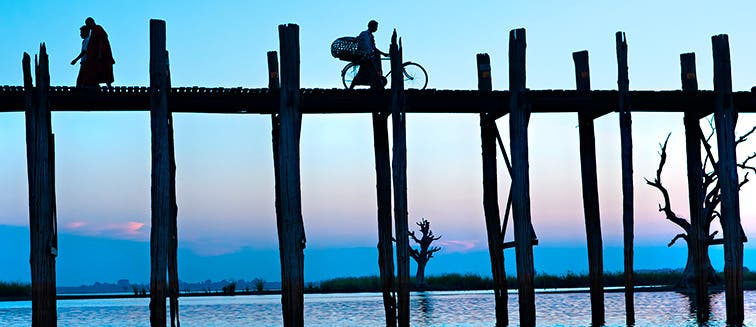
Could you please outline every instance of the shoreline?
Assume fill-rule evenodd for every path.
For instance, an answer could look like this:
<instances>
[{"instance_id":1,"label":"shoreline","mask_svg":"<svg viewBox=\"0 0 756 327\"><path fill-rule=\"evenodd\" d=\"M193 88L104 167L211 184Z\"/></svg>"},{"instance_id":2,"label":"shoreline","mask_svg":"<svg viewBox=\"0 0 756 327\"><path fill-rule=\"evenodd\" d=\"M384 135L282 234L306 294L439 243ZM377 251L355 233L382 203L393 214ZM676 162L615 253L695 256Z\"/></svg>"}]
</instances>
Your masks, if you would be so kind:
<instances>
[{"instance_id":1,"label":"shoreline","mask_svg":"<svg viewBox=\"0 0 756 327\"><path fill-rule=\"evenodd\" d=\"M149 295L117 294L75 294L71 295L59 294L56 300L77 300L100 299L120 299L143 298L149 298ZM180 293L178 298L187 297L206 297L229 296L247 296L276 295L281 294L281 290L269 291L264 291L236 292L232 295L221 292L202 293L198 292L194 293ZM554 288L548 288L546 289L536 289L535 294L562 294L589 293L590 289ZM692 294L685 292L676 290L670 286L639 286L634 288L634 293L645 292L675 292L687 294ZM376 293L380 294L382 292L366 292L362 291L346 292L319 292L305 292L305 294L344 294L367 293ZM0 302L7 302L30 301L32 297L9 297L5 298L0 298ZM616 287L604 288L604 293L619 293L624 292L624 287ZM475 290L449 290L427 291L426 292L490 291L488 289L479 289ZM725 291L723 287L710 288L710 293L717 293ZM756 288L746 287L744 291L751 291L756 290ZM411 291L416 293L418 291Z\"/></svg>"}]
</instances>

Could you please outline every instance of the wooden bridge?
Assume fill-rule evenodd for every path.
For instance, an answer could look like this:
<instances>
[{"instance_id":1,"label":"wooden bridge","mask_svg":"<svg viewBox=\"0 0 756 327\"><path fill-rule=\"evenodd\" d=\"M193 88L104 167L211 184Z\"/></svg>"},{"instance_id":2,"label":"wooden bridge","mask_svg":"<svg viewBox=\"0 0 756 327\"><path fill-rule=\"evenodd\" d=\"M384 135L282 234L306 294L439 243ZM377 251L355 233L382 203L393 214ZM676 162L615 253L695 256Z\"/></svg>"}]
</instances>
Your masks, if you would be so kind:
<instances>
[{"instance_id":1,"label":"wooden bridge","mask_svg":"<svg viewBox=\"0 0 756 327\"><path fill-rule=\"evenodd\" d=\"M626 323L634 324L633 275L633 190L631 112L683 112L685 120L692 231L690 241L696 260L696 304L698 317L702 322L708 315L708 291L702 262L707 244L701 210L701 146L699 120L713 112L716 124L721 194L721 219L724 236L727 322L736 325L743 323L743 257L735 151L734 128L738 112L756 112L756 91L732 92L728 35L712 36L714 67L714 91L698 91L694 54L681 54L681 91L629 91L626 39L623 32L617 32L618 91L591 91L587 50L573 53L577 90L527 90L525 84L525 29L512 30L509 35L509 91L492 91L489 55L477 55L479 90L405 90L401 76L393 76L390 90L299 89L299 26L292 24L279 26L281 68L277 52L268 52L269 80L268 88L171 88L164 20L150 20L150 86L85 89L49 86L48 57L43 43L34 66L36 86L32 82L30 56L23 54L24 86L0 86L0 112L25 111L26 117L31 243L32 299L33 326L56 326L55 260L57 253L54 138L50 122L50 111L150 111L152 142L152 169L150 319L152 327L166 325L166 296L169 300L172 327L178 324L177 217L172 112L271 114L275 175L275 201L281 262L283 318L284 326L304 326L304 249L306 245L301 206L299 150L301 114L371 113L373 120L376 174L379 266L387 326L409 326L409 255L406 165L406 113L463 113L480 115L483 174L483 203L494 286L496 326L508 326L506 275L503 250L508 246L516 249L520 326L536 326L533 247L537 242L531 223L528 156L528 121L531 113L573 112L578 114L582 184L589 264L592 325L604 324L602 236L600 225L593 119L611 112L618 112L621 133ZM497 181L497 140L512 180L502 226ZM511 162L494 122L509 113ZM394 32L390 49L392 72L401 75L402 50ZM515 242L503 243L510 210L513 217ZM393 156L390 163L387 117L392 117ZM393 255L392 222L396 233L396 259Z\"/></svg>"}]
</instances>

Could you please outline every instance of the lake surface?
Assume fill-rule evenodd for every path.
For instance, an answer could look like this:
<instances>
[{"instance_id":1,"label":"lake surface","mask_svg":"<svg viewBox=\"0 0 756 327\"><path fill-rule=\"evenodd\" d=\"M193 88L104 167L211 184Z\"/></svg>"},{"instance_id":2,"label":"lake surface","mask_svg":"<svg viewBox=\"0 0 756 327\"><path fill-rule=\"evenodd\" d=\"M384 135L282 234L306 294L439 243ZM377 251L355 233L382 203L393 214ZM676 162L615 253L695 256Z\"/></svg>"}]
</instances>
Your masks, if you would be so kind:
<instances>
[{"instance_id":1,"label":"lake surface","mask_svg":"<svg viewBox=\"0 0 756 327\"><path fill-rule=\"evenodd\" d=\"M280 296L276 295L261 296L207 297L189 297L180 299L180 314L182 326L282 326ZM494 304L492 291L477 291L473 292L439 292L411 293L411 321L413 326L494 326ZM348 326L384 326L382 298L379 293L358 293L354 294L309 294L305 296L305 325L329 327ZM149 326L148 298L134 299L86 300L66 300L58 301L59 326ZM685 295L669 292L639 292L635 296L637 326L698 326L690 309L692 299ZM590 322L590 299L588 293L559 293L553 294L537 293L536 298L538 326L588 326ZM30 326L31 303L27 301L15 302L0 302L0 326ZM606 293L605 298L607 326L624 326L624 297L622 293ZM701 326L724 326L725 315L724 292L711 295L712 314L710 322ZM756 291L745 291L745 316L747 325L756 327ZM518 319L517 294L509 294L510 326L517 326Z\"/></svg>"}]
</instances>

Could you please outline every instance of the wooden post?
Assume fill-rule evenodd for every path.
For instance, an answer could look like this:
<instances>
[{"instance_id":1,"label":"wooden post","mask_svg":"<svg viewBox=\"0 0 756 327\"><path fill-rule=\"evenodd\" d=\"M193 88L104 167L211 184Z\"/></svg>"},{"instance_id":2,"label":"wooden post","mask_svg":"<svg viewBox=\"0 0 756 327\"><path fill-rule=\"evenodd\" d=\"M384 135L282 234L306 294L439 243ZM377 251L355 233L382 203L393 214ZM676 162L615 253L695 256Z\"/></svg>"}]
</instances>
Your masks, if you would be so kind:
<instances>
[{"instance_id":1,"label":"wooden post","mask_svg":"<svg viewBox=\"0 0 756 327\"><path fill-rule=\"evenodd\" d=\"M278 56L276 51L268 51L267 54L268 67L269 75L268 73L269 81L269 87L268 85L269 90L280 90L279 73L278 60Z\"/></svg>"},{"instance_id":2,"label":"wooden post","mask_svg":"<svg viewBox=\"0 0 756 327\"><path fill-rule=\"evenodd\" d=\"M483 193L483 202L493 282L493 287L495 302L496 326L508 326L508 305L506 276L504 264L503 234L499 212L497 179L496 148L497 135L495 122L497 117L495 113L483 112L480 115L482 160ZM492 91L490 59L488 54L477 54L478 90L482 93Z\"/></svg>"},{"instance_id":3,"label":"wooden post","mask_svg":"<svg viewBox=\"0 0 756 327\"><path fill-rule=\"evenodd\" d=\"M727 324L740 325L744 321L743 276L743 259L742 228L740 224L739 199L739 183L736 162L734 129L737 119L737 112L733 104L729 43L727 34L712 36L714 68L714 83L715 105L714 111L719 159L718 164L718 174L721 191L721 218L723 233L725 262L724 266L726 285L726 302Z\"/></svg>"},{"instance_id":4,"label":"wooden post","mask_svg":"<svg viewBox=\"0 0 756 327\"><path fill-rule=\"evenodd\" d=\"M373 112L372 116L373 126L375 159L377 206L379 266L386 322L386 326L392 327L397 325L396 300L394 293L395 287L392 230L391 193L391 167L389 151L388 129L387 125L388 113Z\"/></svg>"},{"instance_id":5,"label":"wooden post","mask_svg":"<svg viewBox=\"0 0 756 327\"><path fill-rule=\"evenodd\" d=\"M385 316L387 327L395 327L397 323L397 304L394 271L394 252L392 232L391 187L392 180L387 121L391 112L372 112L376 178L378 234L378 259ZM383 90L382 85L376 89L377 85L372 85L370 89Z\"/></svg>"},{"instance_id":6,"label":"wooden post","mask_svg":"<svg viewBox=\"0 0 756 327\"><path fill-rule=\"evenodd\" d=\"M630 325L635 323L634 300L633 266L634 210L632 152L632 143L631 114L629 106L629 86L627 56L627 45L624 32L616 32L616 47L618 67L618 108L620 124L622 171L623 217L624 261L625 294L626 324Z\"/></svg>"},{"instance_id":7,"label":"wooden post","mask_svg":"<svg viewBox=\"0 0 756 327\"><path fill-rule=\"evenodd\" d=\"M703 172L701 156L701 146L702 132L699 125L701 114L690 111L686 111L684 115L684 121L686 145L688 186L691 229L689 245L693 247L696 293L695 298L697 319L700 323L708 320L709 310L707 275L705 269L705 257L707 249L706 243L708 231L703 214L704 191L702 186ZM698 91L694 53L680 54L682 88L683 92L692 94Z\"/></svg>"},{"instance_id":8,"label":"wooden post","mask_svg":"<svg viewBox=\"0 0 756 327\"><path fill-rule=\"evenodd\" d=\"M509 82L511 95L510 102L510 136L513 172L512 182L514 230L515 234L520 320L520 326L536 326L535 307L535 299L533 282L534 276L534 268L532 244L532 234L529 189L528 136L527 129L530 113L526 97L526 71L525 58L526 42L525 29L510 30L509 39Z\"/></svg>"},{"instance_id":9,"label":"wooden post","mask_svg":"<svg viewBox=\"0 0 756 327\"><path fill-rule=\"evenodd\" d=\"M166 28L165 21L152 19L150 23L150 108L152 155L151 204L151 238L150 242L151 256L150 301L150 316L151 326L166 326L166 303L167 289L166 280L170 249L173 243L172 236L173 225L176 217L175 174L172 133L172 121L167 102L170 87L168 67L168 57L166 49Z\"/></svg>"},{"instance_id":10,"label":"wooden post","mask_svg":"<svg viewBox=\"0 0 756 327\"><path fill-rule=\"evenodd\" d=\"M54 172L54 139L52 134L50 109L47 97L50 82L48 57L44 42L40 47L39 61L35 60L36 90L32 85L30 59L29 55L25 53L22 61L26 96L26 114L27 165L29 189L30 249L30 255L32 290L32 326L57 326L55 259L57 255L56 214Z\"/></svg>"},{"instance_id":11,"label":"wooden post","mask_svg":"<svg viewBox=\"0 0 756 327\"><path fill-rule=\"evenodd\" d=\"M170 315L171 327L175 327L180 326L179 315L179 305L178 301L179 293L178 264L177 256L178 250L177 217L178 212L176 194L176 168L173 132L172 112L168 111L168 133L170 161L170 173L169 190L171 211L169 218L169 226L168 269L168 288L170 308ZM171 90L169 56L166 50L166 64L167 84L166 89Z\"/></svg>"},{"instance_id":12,"label":"wooden post","mask_svg":"<svg viewBox=\"0 0 756 327\"><path fill-rule=\"evenodd\" d=\"M393 155L392 168L394 187L394 208L396 241L397 245L398 303L398 326L403 327L410 326L409 297L409 241L407 195L406 160L406 120L403 78L401 41L397 45L397 35L394 29L390 50L392 75L391 88L392 125L393 133Z\"/></svg>"},{"instance_id":13,"label":"wooden post","mask_svg":"<svg viewBox=\"0 0 756 327\"><path fill-rule=\"evenodd\" d=\"M280 212L277 218L282 278L282 306L284 327L304 326L304 252L306 241L301 209L300 168L300 157L299 146L301 125L300 100L299 89L300 85L299 74L300 69L299 44L299 26L295 24L279 25L280 54L281 54L280 126L277 145L278 167L278 194L280 198Z\"/></svg>"},{"instance_id":14,"label":"wooden post","mask_svg":"<svg viewBox=\"0 0 756 327\"><path fill-rule=\"evenodd\" d=\"M600 326L605 323L603 283L603 250L600 219L599 201L596 166L595 134L593 120L596 113L588 111L593 108L586 108L578 112L580 153L583 202L588 253L589 273L591 303L592 325ZM577 90L586 94L590 92L589 56L587 51L573 52Z\"/></svg>"}]
</instances>

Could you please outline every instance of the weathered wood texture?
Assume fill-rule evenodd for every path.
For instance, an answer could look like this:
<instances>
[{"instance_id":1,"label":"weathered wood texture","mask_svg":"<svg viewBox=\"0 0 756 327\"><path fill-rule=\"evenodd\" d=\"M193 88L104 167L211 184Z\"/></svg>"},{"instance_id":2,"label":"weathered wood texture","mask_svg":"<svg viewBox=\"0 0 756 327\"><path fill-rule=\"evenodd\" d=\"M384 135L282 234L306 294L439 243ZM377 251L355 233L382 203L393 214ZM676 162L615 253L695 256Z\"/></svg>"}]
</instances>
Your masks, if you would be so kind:
<instances>
[{"instance_id":1,"label":"weathered wood texture","mask_svg":"<svg viewBox=\"0 0 756 327\"><path fill-rule=\"evenodd\" d=\"M718 175L721 192L721 218L724 241L724 250L725 262L724 266L726 287L726 307L727 323L735 325L742 324L744 318L743 279L743 245L741 237L742 229L740 222L739 201L739 182L737 173L734 130L737 119L737 112L733 104L730 56L728 36L724 34L712 36L712 41L714 68L714 85L715 101L714 112L719 160L718 165Z\"/></svg>"},{"instance_id":2,"label":"weathered wood texture","mask_svg":"<svg viewBox=\"0 0 756 327\"><path fill-rule=\"evenodd\" d=\"M32 84L30 57L25 52L23 59L24 85L26 96L26 111L25 116L26 126L27 162L29 194L30 255L32 292L32 326L57 326L56 293L56 280L57 232L54 172L54 140L52 132L50 109L47 97L50 82L48 56L46 52L46 46L41 44L38 61L35 57L35 69L36 89Z\"/></svg>"},{"instance_id":3,"label":"weathered wood texture","mask_svg":"<svg viewBox=\"0 0 756 327\"><path fill-rule=\"evenodd\" d=\"M175 172L173 149L171 112L168 108L168 93L170 89L168 61L168 55L166 49L166 28L165 21L159 20L150 20L150 110L151 132L152 168L151 187L151 237L150 241L151 257L150 302L150 322L153 327L166 325L166 298L169 294L166 281L170 249L173 245L172 232L176 217Z\"/></svg>"},{"instance_id":4,"label":"weathered wood texture","mask_svg":"<svg viewBox=\"0 0 756 327\"><path fill-rule=\"evenodd\" d=\"M621 149L623 213L624 272L625 284L625 299L626 321L628 325L635 324L633 266L634 246L634 206L632 144L632 121L629 103L630 99L627 56L627 44L624 32L616 32L616 48L618 68L618 88L617 107L619 114Z\"/></svg>"},{"instance_id":5,"label":"weathered wood texture","mask_svg":"<svg viewBox=\"0 0 756 327\"><path fill-rule=\"evenodd\" d=\"M168 133L170 161L170 173L169 190L171 210L169 218L169 233L168 262L168 290L170 310L170 319L172 327L180 326L179 315L179 304L178 300L179 296L178 259L178 230L177 225L178 211L176 195L176 167L174 143L174 131L173 127L172 114L169 109L168 114ZM167 87L169 90L171 86L169 56L166 50L166 61Z\"/></svg>"},{"instance_id":6,"label":"weathered wood texture","mask_svg":"<svg viewBox=\"0 0 756 327\"><path fill-rule=\"evenodd\" d=\"M603 283L603 249L600 218L596 157L594 126L593 122L594 114L585 111L578 113L579 137L582 184L582 191L588 254L592 325L597 326L603 325L605 318ZM590 84L589 56L587 51L573 52L573 58L575 65L576 86L578 91L590 92Z\"/></svg>"},{"instance_id":7,"label":"weathered wood texture","mask_svg":"<svg viewBox=\"0 0 756 327\"><path fill-rule=\"evenodd\" d=\"M304 289L304 251L306 241L301 209L300 166L300 148L301 114L299 110L300 80L299 26L295 24L279 25L281 70L280 111L280 127L278 137L278 195L280 195L280 213L277 218L282 279L282 306L284 327L304 326L304 319L303 293Z\"/></svg>"},{"instance_id":8,"label":"weathered wood texture","mask_svg":"<svg viewBox=\"0 0 756 327\"><path fill-rule=\"evenodd\" d=\"M521 326L536 326L534 287L533 283L534 271L530 201L529 184L528 139L527 129L530 115L525 84L526 77L525 62L526 38L524 29L511 30L509 37L509 82L511 95L510 100L510 136L513 172L512 180L513 212L518 286L520 322Z\"/></svg>"},{"instance_id":9,"label":"weathered wood texture","mask_svg":"<svg viewBox=\"0 0 756 327\"><path fill-rule=\"evenodd\" d=\"M391 165L389 151L388 126L387 124L389 113L372 113L376 179L377 210L378 228L378 260L386 321L386 327L392 327L397 325L397 307L395 293L394 262L394 252L392 232L391 191Z\"/></svg>"},{"instance_id":10,"label":"weathered wood texture","mask_svg":"<svg viewBox=\"0 0 756 327\"><path fill-rule=\"evenodd\" d=\"M701 141L703 137L700 125L701 114L686 111L683 118L685 131L687 165L687 174L691 231L689 237L688 246L693 248L695 277L695 298L697 321L702 322L708 319L709 312L708 285L705 268L706 264L705 255L708 248L705 243L708 235L708 228L703 213L704 192L702 184L703 176L703 170L701 156ZM696 92L698 88L694 53L686 53L680 55L682 92Z\"/></svg>"},{"instance_id":11,"label":"weathered wood texture","mask_svg":"<svg viewBox=\"0 0 756 327\"><path fill-rule=\"evenodd\" d=\"M392 75L391 84L391 106L392 114L393 150L392 168L394 191L394 202L395 236L397 247L396 253L397 259L397 286L398 326L403 327L410 326L409 283L409 232L408 228L407 183L406 130L406 117L404 95L404 86L402 72L402 54L401 45L397 43L396 31L393 32L390 50Z\"/></svg>"},{"instance_id":12,"label":"weathered wood texture","mask_svg":"<svg viewBox=\"0 0 756 327\"><path fill-rule=\"evenodd\" d=\"M496 152L496 121L497 113L493 112L480 113L482 161L483 195L483 204L493 282L496 318L496 326L508 326L508 306L506 276L504 264L503 233L499 211L497 177ZM482 92L488 92L492 90L490 58L487 54L477 54L478 89Z\"/></svg>"},{"instance_id":13,"label":"weathered wood texture","mask_svg":"<svg viewBox=\"0 0 756 327\"><path fill-rule=\"evenodd\" d=\"M230 88L176 87L168 93L170 112L271 114L278 111L279 94L266 88ZM494 91L484 94L476 90L410 90L405 92L406 112L411 113L475 113L498 111L503 115L509 112L510 91ZM50 87L49 102L53 111L143 111L149 109L149 92L147 87L124 87L102 88L98 90L78 89L71 87ZM378 94L381 101L371 101L377 96L374 90L308 89L300 89L300 112L304 114L329 114L382 112L390 99L390 89ZM618 111L618 90L592 90L588 96L574 90L528 90L528 96L531 113L563 113L576 112L590 108L600 108L609 112ZM629 96L632 100L634 112L682 112L688 111L711 113L714 101L713 91L702 90L693 94L673 90L669 91L630 91ZM23 88L14 86L0 86L0 112L20 112L24 110ZM733 92L734 103L740 112L756 112L756 94L749 91Z\"/></svg>"}]
</instances>

